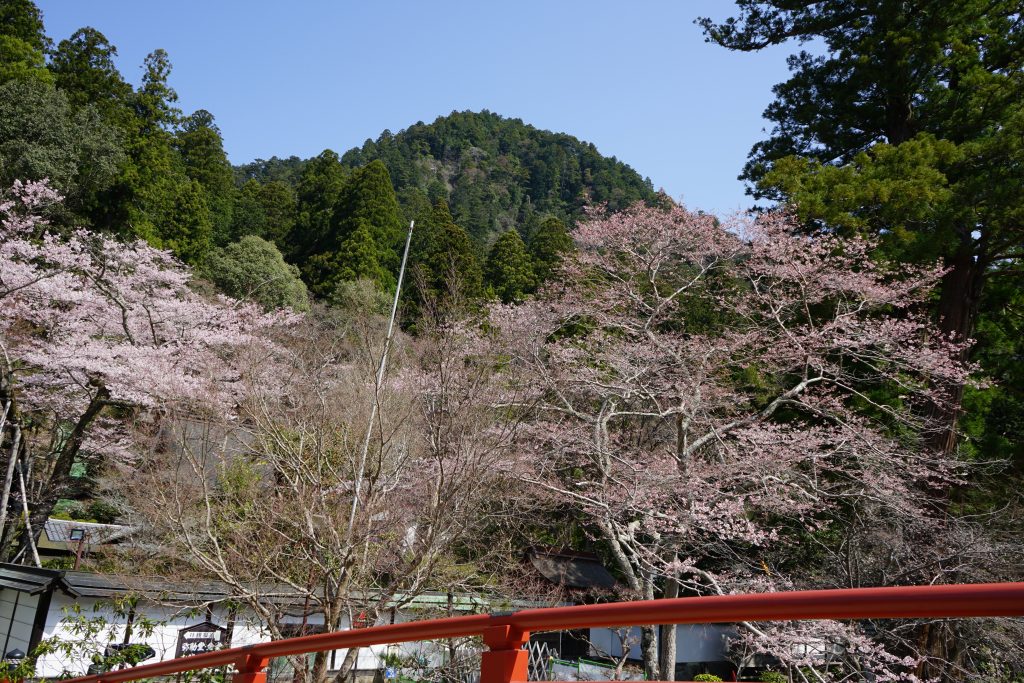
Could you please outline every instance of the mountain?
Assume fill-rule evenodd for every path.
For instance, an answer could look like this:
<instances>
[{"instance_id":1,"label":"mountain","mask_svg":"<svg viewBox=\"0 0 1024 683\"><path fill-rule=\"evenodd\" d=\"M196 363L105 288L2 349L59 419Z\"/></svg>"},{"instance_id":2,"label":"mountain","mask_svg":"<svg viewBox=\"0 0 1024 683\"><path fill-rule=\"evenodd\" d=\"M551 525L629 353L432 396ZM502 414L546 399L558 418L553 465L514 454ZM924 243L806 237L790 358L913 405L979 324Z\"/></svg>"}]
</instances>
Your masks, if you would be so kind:
<instances>
[{"instance_id":1,"label":"mountain","mask_svg":"<svg viewBox=\"0 0 1024 683\"><path fill-rule=\"evenodd\" d=\"M481 253L505 230L516 227L524 237L529 235L544 217L555 216L571 225L587 204L607 204L613 211L655 196L651 181L613 157L602 156L594 145L567 134L540 130L518 119L506 118L490 112L454 112L429 124L419 122L395 134L386 129L380 136L342 154L340 163L351 171L378 159L386 166L406 219L414 218L442 199L448 203L455 221L467 231ZM285 160L273 158L235 167L236 180L281 181L294 185L298 182L302 164L294 157Z\"/></svg>"}]
</instances>

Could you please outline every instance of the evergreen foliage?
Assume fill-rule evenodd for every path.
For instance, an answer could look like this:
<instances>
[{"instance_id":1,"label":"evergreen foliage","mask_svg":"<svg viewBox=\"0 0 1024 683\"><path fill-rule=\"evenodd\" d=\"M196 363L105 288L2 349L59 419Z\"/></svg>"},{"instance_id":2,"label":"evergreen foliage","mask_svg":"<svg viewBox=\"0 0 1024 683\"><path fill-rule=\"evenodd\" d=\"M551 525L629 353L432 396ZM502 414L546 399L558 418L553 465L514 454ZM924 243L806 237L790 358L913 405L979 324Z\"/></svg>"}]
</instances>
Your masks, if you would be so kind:
<instances>
[{"instance_id":1,"label":"evergreen foliage","mask_svg":"<svg viewBox=\"0 0 1024 683\"><path fill-rule=\"evenodd\" d=\"M200 274L211 281L224 293L235 298L259 303L266 311L287 307L297 311L309 310L309 303L307 291L296 267L286 263L275 245L255 235L247 235L223 248L214 249L203 262Z\"/></svg>"},{"instance_id":2,"label":"evergreen foliage","mask_svg":"<svg viewBox=\"0 0 1024 683\"><path fill-rule=\"evenodd\" d=\"M940 334L965 343L963 356L972 355L986 375L1002 383L981 389L963 383L933 397L921 412L942 418L943 427L923 436L934 451L989 462L1008 456L1015 458L995 476L985 468L974 469L994 496L964 494L955 485L931 491L935 511L942 516L964 504L972 513L997 510L1002 520L1016 517L1006 489L1017 487L1024 468L1024 431L1011 415L1020 408L1020 376L1005 360L1019 351L1019 297L1024 238L1024 50L1019 0L917 0L913 2L831 0L813 3L737 0L739 15L720 23L701 19L708 38L732 50L753 51L790 40L819 41L825 54L800 53L789 57L791 78L773 88L776 96L764 115L775 124L768 138L754 145L741 177L751 181L751 195L792 204L808 229L878 237L877 259L896 264L942 262L947 269L933 307ZM914 635L934 658L919 663L915 676L956 681L957 667L948 666L975 648L961 630L923 625ZM957 580L958 574L946 574L938 580ZM924 571L917 580L937 579Z\"/></svg>"},{"instance_id":3,"label":"evergreen foliage","mask_svg":"<svg viewBox=\"0 0 1024 683\"><path fill-rule=\"evenodd\" d=\"M341 164L337 154L329 149L306 162L302 169L296 189L296 215L293 227L286 238L287 247L285 251L294 262L300 263L314 255L319 244L324 243L330 231L335 207L348 176L348 171Z\"/></svg>"},{"instance_id":4,"label":"evergreen foliage","mask_svg":"<svg viewBox=\"0 0 1024 683\"><path fill-rule=\"evenodd\" d=\"M131 109L134 113L126 129L128 157L117 183L106 200L105 213L97 222L111 228L122 225L129 225L134 234L145 239L155 246L170 249L180 258L190 264L198 264L211 246L214 226L206 192L201 183L190 178L185 161L176 147L173 129L180 121L180 112L176 107L177 95L167 82L171 67L168 55L162 50L157 50L146 57L142 85L131 98Z\"/></svg>"},{"instance_id":5,"label":"evergreen foliage","mask_svg":"<svg viewBox=\"0 0 1024 683\"><path fill-rule=\"evenodd\" d=\"M1019 268L1004 266L1020 262L1024 240L1021 203L1024 192L1024 53L1019 49L1024 39L1019 2L972 0L954 3L929 0L907 3L880 1L863 6L846 0L806 4L738 0L739 15L720 23L701 19L709 40L735 50L752 51L793 39L824 41L825 55L816 56L803 52L790 58L792 78L775 87L776 99L764 113L775 125L769 138L754 145L742 176L750 181L752 195L792 204L808 227L879 236L882 245L878 257L895 262L930 262L940 258L947 268L934 314L945 334L958 339L971 339L981 320L998 328L1001 309L986 310L986 291L998 278L1020 288ZM957 446L955 409L948 417L951 428L935 445L947 451ZM994 357L982 343L973 352L987 364Z\"/></svg>"},{"instance_id":6,"label":"evergreen foliage","mask_svg":"<svg viewBox=\"0 0 1024 683\"><path fill-rule=\"evenodd\" d=\"M499 237L491 248L484 268L484 279L489 293L504 303L513 303L521 301L536 288L536 278L533 265L525 244L516 230L508 230Z\"/></svg>"},{"instance_id":7,"label":"evergreen foliage","mask_svg":"<svg viewBox=\"0 0 1024 683\"><path fill-rule=\"evenodd\" d=\"M39 80L14 80L0 86L0 182L8 186L15 180L41 180L48 177L53 187L65 195L67 210L78 213L87 213L97 200L97 195L113 182L125 157L118 131L104 122L96 108L87 105L76 111L63 91Z\"/></svg>"},{"instance_id":8,"label":"evergreen foliage","mask_svg":"<svg viewBox=\"0 0 1024 683\"><path fill-rule=\"evenodd\" d=\"M572 251L574 247L572 239L564 223L556 217L550 216L541 221L529 238L529 251L533 261L533 267L538 283L547 281L566 255Z\"/></svg>"},{"instance_id":9,"label":"evergreen foliage","mask_svg":"<svg viewBox=\"0 0 1024 683\"><path fill-rule=\"evenodd\" d=\"M223 147L222 137L211 113L205 110L198 110L186 119L175 137L175 146L180 155L188 176L202 187L209 207L214 239L218 240L231 231L234 187L232 170Z\"/></svg>"},{"instance_id":10,"label":"evergreen foliage","mask_svg":"<svg viewBox=\"0 0 1024 683\"><path fill-rule=\"evenodd\" d=\"M254 180L250 180L234 193L233 219L230 234L231 238L237 239L245 235L256 235L274 243L282 250L286 247L287 237L293 230L296 212L296 202L293 190L283 182L271 181L262 185Z\"/></svg>"},{"instance_id":11,"label":"evergreen foliage","mask_svg":"<svg viewBox=\"0 0 1024 683\"><path fill-rule=\"evenodd\" d=\"M44 53L49 49L51 42L45 33L42 14L31 0L0 0L0 34L18 39L34 50Z\"/></svg>"},{"instance_id":12,"label":"evergreen foliage","mask_svg":"<svg viewBox=\"0 0 1024 683\"><path fill-rule=\"evenodd\" d=\"M386 167L379 160L355 170L343 188L335 205L331 226L333 235L324 246L329 249L339 242L344 242L358 227L369 230L375 247L377 260L385 270L397 272L399 261L397 249L403 233L403 217Z\"/></svg>"},{"instance_id":13,"label":"evergreen foliage","mask_svg":"<svg viewBox=\"0 0 1024 683\"><path fill-rule=\"evenodd\" d=\"M412 277L407 297L411 305L412 317L416 316L417 307L428 301L444 302L454 296L472 299L479 298L483 294L481 268L467 232L455 222L446 201L439 200L430 211L417 219L411 247L410 262Z\"/></svg>"},{"instance_id":14,"label":"evergreen foliage","mask_svg":"<svg viewBox=\"0 0 1024 683\"><path fill-rule=\"evenodd\" d=\"M621 209L639 200L653 200L654 194L650 181L639 176L633 169L613 158L602 157L594 145L565 134L541 131L516 119L508 119L487 111L478 112L454 112L429 124L417 123L396 134L386 131L375 141L367 140L361 148L349 150L341 159L351 169L378 159L386 165L404 206L422 196L432 203L442 198L448 201L456 221L466 229L478 246L489 243L494 236L510 228L530 223L536 215L553 214L568 222L577 219L587 203L606 203L612 211Z\"/></svg>"},{"instance_id":15,"label":"evergreen foliage","mask_svg":"<svg viewBox=\"0 0 1024 683\"><path fill-rule=\"evenodd\" d=\"M347 281L364 280L375 282L384 291L393 289L395 285L395 277L385 268L380 263L379 257L381 252L374 237L375 229L366 219L357 219L355 225L342 241L337 254L337 271L334 275L335 282L341 280Z\"/></svg>"},{"instance_id":16,"label":"evergreen foliage","mask_svg":"<svg viewBox=\"0 0 1024 683\"><path fill-rule=\"evenodd\" d=\"M386 168L379 161L356 170L340 187L326 232L317 236L316 241L310 241L313 231L324 227L322 223L314 223L309 234L301 236L312 254L305 262L303 273L310 288L316 295L329 298L340 281L364 278L374 280L383 291L393 288L398 267L398 243L401 238L403 219ZM324 153L320 164L327 172L327 177L319 177L312 164L307 169L318 184L331 181L340 170L332 158L333 153ZM310 213L311 217L322 219L326 214Z\"/></svg>"},{"instance_id":17,"label":"evergreen foliage","mask_svg":"<svg viewBox=\"0 0 1024 683\"><path fill-rule=\"evenodd\" d=\"M50 46L50 41L45 34L41 13L31 0L0 0L0 83L18 80L40 81L46 83L53 82L53 75L46 69L45 55Z\"/></svg>"},{"instance_id":18,"label":"evergreen foliage","mask_svg":"<svg viewBox=\"0 0 1024 683\"><path fill-rule=\"evenodd\" d=\"M132 87L125 82L114 62L117 50L102 33L90 26L78 30L69 38L61 41L51 56L49 68L54 75L56 86L65 92L73 105L77 107L88 105L96 106L109 117L124 121L124 114L132 94Z\"/></svg>"},{"instance_id":19,"label":"evergreen foliage","mask_svg":"<svg viewBox=\"0 0 1024 683\"><path fill-rule=\"evenodd\" d=\"M293 155L283 160L275 156L268 160L258 159L246 164L235 166L233 170L236 184L240 185L249 180L255 180L261 183L279 181L295 187L300 181L305 167L312 160L305 160Z\"/></svg>"}]
</instances>

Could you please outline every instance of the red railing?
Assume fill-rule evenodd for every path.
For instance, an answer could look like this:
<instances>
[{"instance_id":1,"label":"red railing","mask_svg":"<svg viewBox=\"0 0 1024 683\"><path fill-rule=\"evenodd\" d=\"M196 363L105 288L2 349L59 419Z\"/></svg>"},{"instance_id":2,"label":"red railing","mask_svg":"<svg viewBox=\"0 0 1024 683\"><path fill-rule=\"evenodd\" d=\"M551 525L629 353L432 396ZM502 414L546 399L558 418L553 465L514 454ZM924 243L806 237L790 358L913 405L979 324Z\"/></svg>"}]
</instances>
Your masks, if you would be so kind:
<instances>
[{"instance_id":1,"label":"red railing","mask_svg":"<svg viewBox=\"0 0 1024 683\"><path fill-rule=\"evenodd\" d=\"M610 627L650 624L683 624L783 620L1024 616L1024 583L950 585L806 591L685 598L523 610L505 614L477 615L411 622L299 637L216 651L107 673L70 679L70 683L118 683L206 668L235 666L232 683L265 683L265 670L271 658L364 646L480 635L488 649L482 656L481 683L507 683L527 680L528 653L521 649L531 631Z\"/></svg>"}]
</instances>

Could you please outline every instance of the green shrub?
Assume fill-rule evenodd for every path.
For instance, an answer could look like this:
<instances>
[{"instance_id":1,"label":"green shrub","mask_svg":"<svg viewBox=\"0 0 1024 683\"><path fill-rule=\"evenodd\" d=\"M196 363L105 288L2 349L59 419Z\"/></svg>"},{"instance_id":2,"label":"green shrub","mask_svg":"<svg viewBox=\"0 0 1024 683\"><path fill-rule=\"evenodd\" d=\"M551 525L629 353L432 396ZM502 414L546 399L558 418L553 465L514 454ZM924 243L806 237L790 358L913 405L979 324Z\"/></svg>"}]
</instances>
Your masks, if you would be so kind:
<instances>
[{"instance_id":1,"label":"green shrub","mask_svg":"<svg viewBox=\"0 0 1024 683\"><path fill-rule=\"evenodd\" d=\"M762 674L760 680L763 683L788 683L788 679L783 673L772 671L767 671Z\"/></svg>"},{"instance_id":2,"label":"green shrub","mask_svg":"<svg viewBox=\"0 0 1024 683\"><path fill-rule=\"evenodd\" d=\"M235 298L258 303L268 311L287 307L297 311L309 310L309 302L306 286L299 277L299 272L296 266L286 263L275 245L254 235L247 235L240 240L210 253L197 272L211 281L224 293Z\"/></svg>"},{"instance_id":3,"label":"green shrub","mask_svg":"<svg viewBox=\"0 0 1024 683\"><path fill-rule=\"evenodd\" d=\"M704 673L695 675L693 680L697 682L708 682L723 681L723 679L716 675L708 673Z\"/></svg>"}]
</instances>

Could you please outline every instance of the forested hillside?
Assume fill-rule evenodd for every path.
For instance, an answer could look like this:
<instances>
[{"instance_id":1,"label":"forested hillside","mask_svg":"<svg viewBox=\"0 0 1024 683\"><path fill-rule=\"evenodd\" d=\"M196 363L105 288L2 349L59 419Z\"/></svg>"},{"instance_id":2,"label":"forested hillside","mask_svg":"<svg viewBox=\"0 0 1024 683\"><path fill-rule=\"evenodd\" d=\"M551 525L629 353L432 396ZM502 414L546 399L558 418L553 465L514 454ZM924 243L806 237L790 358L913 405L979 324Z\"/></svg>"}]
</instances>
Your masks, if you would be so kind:
<instances>
[{"instance_id":1,"label":"forested hillside","mask_svg":"<svg viewBox=\"0 0 1024 683\"><path fill-rule=\"evenodd\" d=\"M567 221L578 218L583 207L592 204L607 204L613 211L653 197L651 184L622 162L602 156L594 146L570 135L541 131L516 119L507 119L486 111L480 113L457 112L426 125L420 122L394 135L387 130L375 141L367 140L362 147L343 154L342 163L354 169L378 158L387 166L400 201L409 214L425 203L448 200L454 218L480 243L488 243L494 235L514 227L528 235L543 215L553 215Z\"/></svg>"},{"instance_id":2,"label":"forested hillside","mask_svg":"<svg viewBox=\"0 0 1024 683\"><path fill-rule=\"evenodd\" d=\"M396 134L387 131L340 156L342 165L351 170L378 159L386 165L406 216L414 216L426 203L433 204L440 198L448 201L454 218L476 239L485 243L497 233L515 226L526 235L543 215L554 215L565 221L578 218L584 205L605 203L615 211L655 196L649 179L644 179L623 162L600 155L595 146L567 134L540 130L517 119L508 119L489 111L478 112L454 112L429 124L419 122ZM235 166L236 183L255 180L263 185L274 180L297 186L307 161L294 156L285 159L273 158Z\"/></svg>"},{"instance_id":3,"label":"forested hillside","mask_svg":"<svg viewBox=\"0 0 1024 683\"><path fill-rule=\"evenodd\" d=\"M446 204L450 220L467 233L469 254L455 274L465 278L464 268L486 270L488 293L505 292L503 299L520 297L541 283L533 273L519 274L511 285L504 279L508 269L523 265L486 264L491 248L502 234L515 230L525 245L538 244L531 257L542 272L547 272L538 260L550 259L535 237L555 220L565 229L581 216L586 206L603 205L614 211L656 197L650 183L625 164L599 154L595 146L565 134L551 133L487 112L454 112L429 124L419 122L398 133L386 132L339 157L329 150L308 161L297 158L260 160L234 168L240 198L236 206L246 217L237 219L234 237L246 230L266 237L272 223L282 227L274 238L291 261L300 267L314 294L328 300L339 283L365 277L377 281L385 290L392 285L396 271L399 227L416 218L426 228L438 204ZM390 225L389 234L373 236L375 247L369 248L369 234L355 233L354 217L359 212L353 192L367 201L392 206L376 223ZM417 258L431 247L418 237L419 250L413 253L413 264L433 269L436 280L448 266L435 260L433 267ZM288 187L296 193L294 206L289 202ZM517 258L505 250L494 257ZM393 205L396 201L402 221L397 221Z\"/></svg>"}]
</instances>

